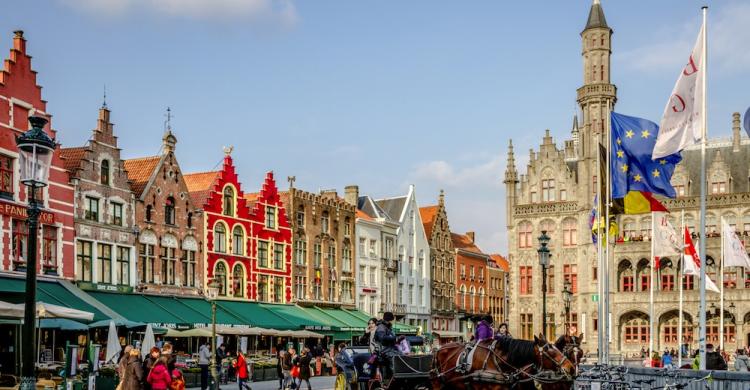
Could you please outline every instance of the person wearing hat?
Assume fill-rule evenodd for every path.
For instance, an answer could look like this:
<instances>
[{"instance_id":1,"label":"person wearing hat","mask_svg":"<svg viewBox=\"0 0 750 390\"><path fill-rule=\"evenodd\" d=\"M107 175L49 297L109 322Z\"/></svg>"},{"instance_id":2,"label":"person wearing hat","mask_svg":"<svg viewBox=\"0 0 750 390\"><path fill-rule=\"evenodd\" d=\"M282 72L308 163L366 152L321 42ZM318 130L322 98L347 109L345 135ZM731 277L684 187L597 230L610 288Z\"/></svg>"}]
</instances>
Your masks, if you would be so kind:
<instances>
[{"instance_id":1,"label":"person wearing hat","mask_svg":"<svg viewBox=\"0 0 750 390\"><path fill-rule=\"evenodd\" d=\"M494 334L492 327L493 319L491 315L483 315L477 323L474 336L475 336L475 342L479 342L486 339L492 339Z\"/></svg>"},{"instance_id":2,"label":"person wearing hat","mask_svg":"<svg viewBox=\"0 0 750 390\"><path fill-rule=\"evenodd\" d=\"M395 319L393 312L384 312L382 320L378 322L375 332L374 339L378 352L379 363L384 370L383 374L384 382L386 382L393 376L392 358L403 354L396 348L396 337L392 329L392 323Z\"/></svg>"}]
</instances>

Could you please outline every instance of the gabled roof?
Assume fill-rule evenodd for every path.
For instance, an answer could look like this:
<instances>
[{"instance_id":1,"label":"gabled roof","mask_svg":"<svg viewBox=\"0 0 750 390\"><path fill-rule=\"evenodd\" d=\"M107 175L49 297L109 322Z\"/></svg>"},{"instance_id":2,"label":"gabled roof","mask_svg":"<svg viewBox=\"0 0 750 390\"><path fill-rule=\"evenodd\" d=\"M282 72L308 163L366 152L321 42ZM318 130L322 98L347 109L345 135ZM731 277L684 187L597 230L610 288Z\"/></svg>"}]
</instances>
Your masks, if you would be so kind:
<instances>
[{"instance_id":1,"label":"gabled roof","mask_svg":"<svg viewBox=\"0 0 750 390\"><path fill-rule=\"evenodd\" d=\"M72 147L68 148L60 148L60 155L63 161L63 165L64 169L72 173L77 169L79 169L81 161L85 158L86 153L88 149L87 147Z\"/></svg>"},{"instance_id":2,"label":"gabled roof","mask_svg":"<svg viewBox=\"0 0 750 390\"><path fill-rule=\"evenodd\" d=\"M219 177L220 171L211 171L209 172L203 172L187 174L183 175L188 191L194 206L202 208L205 204L213 191L213 186L218 177Z\"/></svg>"},{"instance_id":3,"label":"gabled roof","mask_svg":"<svg viewBox=\"0 0 750 390\"><path fill-rule=\"evenodd\" d=\"M473 242L469 236L455 233L451 233L451 237L454 248L482 255L485 255L477 245Z\"/></svg>"},{"instance_id":4,"label":"gabled roof","mask_svg":"<svg viewBox=\"0 0 750 390\"><path fill-rule=\"evenodd\" d=\"M373 218L361 210L357 209L356 212L356 218L358 218L369 221L374 221L374 218Z\"/></svg>"},{"instance_id":5,"label":"gabled roof","mask_svg":"<svg viewBox=\"0 0 750 390\"><path fill-rule=\"evenodd\" d=\"M140 198L154 173L162 158L162 156L152 156L150 157L146 157L124 160L124 167L127 172L129 181L131 182L131 188L137 198Z\"/></svg>"},{"instance_id":6,"label":"gabled roof","mask_svg":"<svg viewBox=\"0 0 750 390\"><path fill-rule=\"evenodd\" d=\"M504 272L509 272L509 263L506 258L499 254L491 254L490 257Z\"/></svg>"},{"instance_id":7,"label":"gabled roof","mask_svg":"<svg viewBox=\"0 0 750 390\"><path fill-rule=\"evenodd\" d=\"M392 220L401 222L400 221L401 216L406 205L408 196L403 196L399 197L377 200L374 203L387 214Z\"/></svg>"},{"instance_id":8,"label":"gabled roof","mask_svg":"<svg viewBox=\"0 0 750 390\"><path fill-rule=\"evenodd\" d=\"M394 222L398 222L389 215L369 196L359 196L357 208L367 215L374 219L383 219L387 221Z\"/></svg>"},{"instance_id":9,"label":"gabled roof","mask_svg":"<svg viewBox=\"0 0 750 390\"><path fill-rule=\"evenodd\" d=\"M431 205L433 206L420 207L419 210L420 216L424 227L425 233L429 240L430 236L431 238L432 231L440 206L438 205Z\"/></svg>"}]
</instances>

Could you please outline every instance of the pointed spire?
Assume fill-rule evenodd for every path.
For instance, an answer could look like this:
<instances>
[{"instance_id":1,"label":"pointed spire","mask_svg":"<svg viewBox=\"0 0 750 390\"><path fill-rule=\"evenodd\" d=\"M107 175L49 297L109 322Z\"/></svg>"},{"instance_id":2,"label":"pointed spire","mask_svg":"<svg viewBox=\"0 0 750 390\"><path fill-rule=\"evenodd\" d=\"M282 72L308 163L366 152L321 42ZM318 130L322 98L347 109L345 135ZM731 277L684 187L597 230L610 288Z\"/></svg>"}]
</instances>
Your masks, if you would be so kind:
<instances>
[{"instance_id":1,"label":"pointed spire","mask_svg":"<svg viewBox=\"0 0 750 390\"><path fill-rule=\"evenodd\" d=\"M445 198L444 190L442 189L440 189L438 201L439 206L444 206L444 202Z\"/></svg>"},{"instance_id":2,"label":"pointed spire","mask_svg":"<svg viewBox=\"0 0 750 390\"><path fill-rule=\"evenodd\" d=\"M106 97L107 99L106 88L106 84L104 84L103 91L103 100L101 108L105 109L107 108Z\"/></svg>"},{"instance_id":3,"label":"pointed spire","mask_svg":"<svg viewBox=\"0 0 750 390\"><path fill-rule=\"evenodd\" d=\"M578 121L577 116L577 114L574 114L573 122L571 132L573 144L576 145L579 143L580 134Z\"/></svg>"},{"instance_id":4,"label":"pointed spire","mask_svg":"<svg viewBox=\"0 0 750 390\"><path fill-rule=\"evenodd\" d=\"M599 0L593 0L592 6L591 6L586 26L583 31L593 28L610 28L607 24L603 9L601 5Z\"/></svg>"},{"instance_id":5,"label":"pointed spire","mask_svg":"<svg viewBox=\"0 0 750 390\"><path fill-rule=\"evenodd\" d=\"M165 126L164 134L162 139L163 141L163 149L164 153L169 153L174 152L177 140L172 131L171 124L171 120L172 116L170 107L167 107Z\"/></svg>"},{"instance_id":6,"label":"pointed spire","mask_svg":"<svg viewBox=\"0 0 750 390\"><path fill-rule=\"evenodd\" d=\"M512 138L509 142L507 157L507 160L504 183L508 184L513 183L518 183L517 175L517 171L515 165L514 148L513 150Z\"/></svg>"}]
</instances>

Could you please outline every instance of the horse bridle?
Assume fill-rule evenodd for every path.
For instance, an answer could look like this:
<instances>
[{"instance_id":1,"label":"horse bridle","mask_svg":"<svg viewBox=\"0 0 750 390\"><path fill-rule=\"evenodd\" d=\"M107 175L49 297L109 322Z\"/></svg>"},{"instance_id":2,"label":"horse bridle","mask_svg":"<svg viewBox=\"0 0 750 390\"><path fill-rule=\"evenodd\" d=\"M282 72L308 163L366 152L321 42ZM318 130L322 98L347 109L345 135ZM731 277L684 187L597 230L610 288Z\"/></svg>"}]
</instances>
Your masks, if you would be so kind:
<instances>
[{"instance_id":1,"label":"horse bridle","mask_svg":"<svg viewBox=\"0 0 750 390\"><path fill-rule=\"evenodd\" d=\"M541 373L552 370L544 370L543 364L543 360L545 357L551 361L556 367L556 371L552 373L558 375L565 379L572 379L571 375L564 370L562 366L567 361L575 367L571 361L553 344L547 342L541 349L539 357L538 372ZM552 348L559 352L562 358L559 362L557 361L547 352L549 348Z\"/></svg>"}]
</instances>

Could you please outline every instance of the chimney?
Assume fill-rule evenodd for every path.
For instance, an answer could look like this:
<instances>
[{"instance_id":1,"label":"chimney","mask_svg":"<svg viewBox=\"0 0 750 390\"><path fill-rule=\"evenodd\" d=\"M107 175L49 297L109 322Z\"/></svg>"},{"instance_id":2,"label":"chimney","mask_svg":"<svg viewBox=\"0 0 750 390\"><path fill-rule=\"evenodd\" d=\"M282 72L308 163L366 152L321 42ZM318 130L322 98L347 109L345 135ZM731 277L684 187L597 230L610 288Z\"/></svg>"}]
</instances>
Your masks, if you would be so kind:
<instances>
[{"instance_id":1,"label":"chimney","mask_svg":"<svg viewBox=\"0 0 750 390\"><path fill-rule=\"evenodd\" d=\"M476 242L475 241L475 232L473 231L468 231L470 232L466 232L465 235L468 236L472 243Z\"/></svg>"},{"instance_id":2,"label":"chimney","mask_svg":"<svg viewBox=\"0 0 750 390\"><path fill-rule=\"evenodd\" d=\"M15 32L14 30L14 35L13 46L14 50L20 51L21 53L25 53L26 51L26 41L24 37L24 32L21 30L16 30Z\"/></svg>"},{"instance_id":3,"label":"chimney","mask_svg":"<svg viewBox=\"0 0 750 390\"><path fill-rule=\"evenodd\" d=\"M740 112L735 112L731 115L733 116L732 125L732 134L733 148L733 152L740 152L741 138Z\"/></svg>"},{"instance_id":4,"label":"chimney","mask_svg":"<svg viewBox=\"0 0 750 390\"><path fill-rule=\"evenodd\" d=\"M359 189L357 185L350 185L345 187L345 193L344 198L346 202L352 205L356 208L358 204L359 193Z\"/></svg>"}]
</instances>

